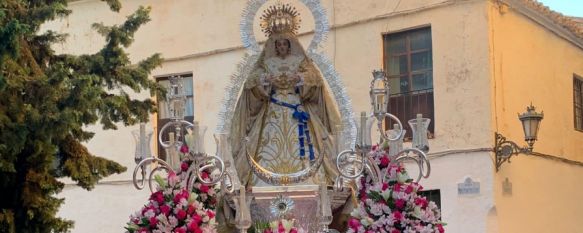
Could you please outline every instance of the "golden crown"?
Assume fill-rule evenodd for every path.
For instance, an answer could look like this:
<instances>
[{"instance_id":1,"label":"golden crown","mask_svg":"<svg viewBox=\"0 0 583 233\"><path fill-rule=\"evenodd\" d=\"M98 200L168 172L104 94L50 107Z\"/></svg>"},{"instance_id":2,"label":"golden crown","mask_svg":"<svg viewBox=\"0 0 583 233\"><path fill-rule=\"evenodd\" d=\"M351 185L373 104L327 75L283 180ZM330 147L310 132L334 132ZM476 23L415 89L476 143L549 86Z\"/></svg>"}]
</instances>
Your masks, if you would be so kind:
<instances>
[{"instance_id":1,"label":"golden crown","mask_svg":"<svg viewBox=\"0 0 583 233\"><path fill-rule=\"evenodd\" d=\"M273 34L286 33L297 34L298 28L299 30L301 19L300 21L299 14L295 8L287 4L278 3L277 5L271 6L263 12L263 14L260 18L262 31L269 37Z\"/></svg>"}]
</instances>

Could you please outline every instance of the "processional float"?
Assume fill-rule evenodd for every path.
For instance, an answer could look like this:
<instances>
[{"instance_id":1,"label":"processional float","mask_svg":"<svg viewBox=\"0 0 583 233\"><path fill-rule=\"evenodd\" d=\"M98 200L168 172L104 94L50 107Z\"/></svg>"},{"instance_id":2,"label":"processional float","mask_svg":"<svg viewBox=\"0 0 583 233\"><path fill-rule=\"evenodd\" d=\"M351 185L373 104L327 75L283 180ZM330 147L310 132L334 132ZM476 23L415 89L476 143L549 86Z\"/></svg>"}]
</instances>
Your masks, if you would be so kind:
<instances>
[{"instance_id":1,"label":"processional float","mask_svg":"<svg viewBox=\"0 0 583 233\"><path fill-rule=\"evenodd\" d=\"M244 80L242 73L258 58L259 46L253 35L253 21L256 13L268 0L251 0L244 11L241 26L242 43L250 50L239 66L238 75L233 75L230 85L227 87L222 109L219 114L219 124L215 133L216 149L215 155L210 155L202 150L203 131L196 124L184 120L186 98L180 77L171 77L166 98L166 106L171 120L160 128L157 139L158 143L166 152L166 161L150 154L150 144L151 132L146 132L144 124L134 134L136 141L136 166L133 173L133 184L138 189L143 189L147 182L151 192L154 173L161 171L180 171L177 166L182 158L176 156L186 142L188 150L182 152L194 163L186 170L188 179L184 180L184 187L190 190L196 181L206 184L219 184L221 196L235 212L235 216L227 217L226 221L233 223L240 232L246 232L255 222L267 222L290 215L297 220L297 225L309 232L331 232L328 227L332 220L332 210L342 205L351 194L350 189L358 185L356 181L366 174L372 177L375 182L383 181L386 176L368 155L372 145L372 134L375 127L379 135L379 143L388 143L392 161L401 162L414 162L419 168L418 181L423 177L427 178L430 173L430 165L426 154L429 149L427 141L427 130L430 120L420 116L408 122L412 130L412 148L403 148L405 130L400 120L395 116L387 111L390 91L386 74L382 71L374 71L370 87L372 114L361 113L357 127L348 96L334 68L326 57L317 51L328 30L328 26L325 11L317 0L300 0L312 12L316 26L314 37L308 48L308 55L319 68L333 93L342 117L342 124L336 127L334 134L336 159L335 164L339 175L331 188L327 184L311 185L298 185L303 181L313 176L320 167L325 156L321 155L304 169L294 173L282 174L264 168L251 157L247 159L254 175L271 186L253 187L250 192L240 182L231 152L227 131L232 117L232 109ZM391 119L396 123L391 130L385 132L384 123L387 118ZM201 179L202 172L211 174L210 179ZM243 138L230 140L246 140Z\"/></svg>"}]
</instances>

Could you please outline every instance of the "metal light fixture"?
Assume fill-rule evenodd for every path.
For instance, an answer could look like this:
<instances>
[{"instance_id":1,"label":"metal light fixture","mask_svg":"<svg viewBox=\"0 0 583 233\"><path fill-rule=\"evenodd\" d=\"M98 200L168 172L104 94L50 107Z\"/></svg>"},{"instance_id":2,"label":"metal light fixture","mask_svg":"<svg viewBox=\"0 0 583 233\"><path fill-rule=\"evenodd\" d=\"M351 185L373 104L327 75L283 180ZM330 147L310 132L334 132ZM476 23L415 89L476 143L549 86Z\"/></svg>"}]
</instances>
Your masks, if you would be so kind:
<instances>
[{"instance_id":1,"label":"metal light fixture","mask_svg":"<svg viewBox=\"0 0 583 233\"><path fill-rule=\"evenodd\" d=\"M507 141L506 138L496 131L495 136L495 143L494 150L496 162L496 171L499 171L501 165L505 162L510 162L510 158L514 155L517 155L521 153L528 154L532 152L534 143L537 139L537 136L540 125L540 123L544 117L543 112L539 113L536 112L535 108L532 104L527 107L527 111L523 114L519 114L518 117L522 123L525 139L528 145L524 147L519 147L515 142L511 141Z\"/></svg>"}]
</instances>

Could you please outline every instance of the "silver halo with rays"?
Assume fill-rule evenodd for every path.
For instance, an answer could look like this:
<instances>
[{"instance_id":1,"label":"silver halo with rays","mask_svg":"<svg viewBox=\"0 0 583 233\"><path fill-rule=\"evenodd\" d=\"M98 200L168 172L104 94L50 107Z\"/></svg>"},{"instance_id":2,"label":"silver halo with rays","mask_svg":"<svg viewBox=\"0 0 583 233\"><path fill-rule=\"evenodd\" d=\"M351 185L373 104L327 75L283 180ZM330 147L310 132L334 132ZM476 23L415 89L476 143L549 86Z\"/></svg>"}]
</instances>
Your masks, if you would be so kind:
<instances>
[{"instance_id":1,"label":"silver halo with rays","mask_svg":"<svg viewBox=\"0 0 583 233\"><path fill-rule=\"evenodd\" d=\"M271 201L270 206L270 210L272 215L280 218L285 216L285 215L293 210L295 205L294 201L290 198L281 194L279 194L276 198Z\"/></svg>"},{"instance_id":2,"label":"silver halo with rays","mask_svg":"<svg viewBox=\"0 0 583 233\"><path fill-rule=\"evenodd\" d=\"M336 71L329 59L318 51L322 42L326 40L329 28L328 21L325 9L321 5L319 0L300 0L311 12L314 18L315 24L314 36L307 50L307 55L313 60L320 70L325 78L334 96L339 108L339 111L342 117L343 134L343 141L347 144L342 147L354 148L357 133L351 101L341 80L340 76ZM253 27L254 18L259 10L269 0L249 0L246 7L243 11L240 26L240 32L243 45L248 51L243 60L238 64L236 72L232 75L229 83L225 89L225 95L222 101L222 106L219 112L219 122L216 127L215 132L227 132L230 127L230 123L238 95L245 80L245 75L256 61L261 49L255 37Z\"/></svg>"}]
</instances>

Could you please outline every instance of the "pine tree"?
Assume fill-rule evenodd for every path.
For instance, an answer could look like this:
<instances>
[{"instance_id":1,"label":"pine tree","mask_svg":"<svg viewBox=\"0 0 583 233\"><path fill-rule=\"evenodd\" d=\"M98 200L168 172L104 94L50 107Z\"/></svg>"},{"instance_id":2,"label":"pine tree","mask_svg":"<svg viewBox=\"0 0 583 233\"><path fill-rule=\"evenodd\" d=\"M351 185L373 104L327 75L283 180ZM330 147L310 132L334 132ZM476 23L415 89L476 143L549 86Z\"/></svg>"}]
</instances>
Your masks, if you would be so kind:
<instances>
[{"instance_id":1,"label":"pine tree","mask_svg":"<svg viewBox=\"0 0 583 233\"><path fill-rule=\"evenodd\" d=\"M98 180L111 174L123 172L127 169L117 163L91 154L82 143L91 139L94 133L86 131L84 127L93 124L100 124L105 129L116 129L116 122L128 125L147 121L150 113L155 112L155 104L151 99L141 100L132 99L125 90L131 89L136 92L149 91L152 96L162 89L147 77L153 69L162 63L157 53L133 65L124 49L132 43L135 33L141 25L149 21L149 8L141 7L122 24L114 26L94 24L94 28L105 37L106 45L95 54L78 55L58 54L50 47L55 43L66 43L66 36L53 31L39 32L42 24L60 17L65 17L72 12L66 8L68 0L0 0L0 232L65 232L73 226L73 222L55 216L64 200L55 197L63 188L64 184L58 181L58 177L70 177L82 187L88 190L92 189ZM112 11L119 11L121 6L118 0L105 0Z\"/></svg>"}]
</instances>

